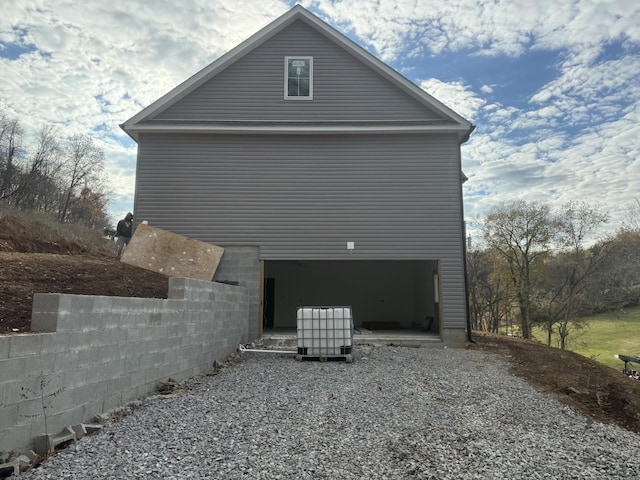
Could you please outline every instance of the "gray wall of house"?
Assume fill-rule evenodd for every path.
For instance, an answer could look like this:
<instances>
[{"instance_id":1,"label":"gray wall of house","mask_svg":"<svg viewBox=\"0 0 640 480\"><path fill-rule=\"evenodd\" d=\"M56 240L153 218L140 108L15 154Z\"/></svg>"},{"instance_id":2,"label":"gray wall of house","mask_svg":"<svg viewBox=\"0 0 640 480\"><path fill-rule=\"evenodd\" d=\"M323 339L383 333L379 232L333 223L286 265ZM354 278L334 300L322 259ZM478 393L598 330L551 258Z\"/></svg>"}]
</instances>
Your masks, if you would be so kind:
<instances>
[{"instance_id":1,"label":"gray wall of house","mask_svg":"<svg viewBox=\"0 0 640 480\"><path fill-rule=\"evenodd\" d=\"M407 328L424 325L425 316L433 317L435 305L433 294L433 272L437 270L437 262L427 261L269 261L265 262L265 278L275 278L274 306L275 310L275 327L296 328L296 308L306 306L352 306L355 326L374 329Z\"/></svg>"},{"instance_id":2,"label":"gray wall of house","mask_svg":"<svg viewBox=\"0 0 640 480\"><path fill-rule=\"evenodd\" d=\"M395 122L424 122L442 121L443 118L392 84L369 67L302 21L296 21L284 30L247 54L203 85L170 107L156 115L156 120L225 121L340 122L373 122L389 124ZM313 56L313 101L284 100L284 56Z\"/></svg>"},{"instance_id":3,"label":"gray wall of house","mask_svg":"<svg viewBox=\"0 0 640 480\"><path fill-rule=\"evenodd\" d=\"M247 341L249 313L247 288L197 280L172 278L169 282L169 299L153 299L51 294L34 294L32 329L41 333L0 336L0 452L23 451L33 447L33 438L45 433L39 384L41 375L49 383L42 392L47 396L60 389L59 394L46 398L49 403L47 418L49 433L57 433L65 427L91 421L94 415L116 408L156 391L159 382L170 378L180 381L211 369L215 361L224 360L237 349L239 343Z\"/></svg>"},{"instance_id":4,"label":"gray wall of house","mask_svg":"<svg viewBox=\"0 0 640 480\"><path fill-rule=\"evenodd\" d=\"M160 228L225 247L260 246L260 260L436 260L440 262L443 321L448 328L464 328L466 324L463 261L463 244L459 149L456 135L333 135L301 136L162 134L142 134L139 141L135 207L136 217ZM348 241L355 242L355 250L350 254L345 246Z\"/></svg>"}]
</instances>

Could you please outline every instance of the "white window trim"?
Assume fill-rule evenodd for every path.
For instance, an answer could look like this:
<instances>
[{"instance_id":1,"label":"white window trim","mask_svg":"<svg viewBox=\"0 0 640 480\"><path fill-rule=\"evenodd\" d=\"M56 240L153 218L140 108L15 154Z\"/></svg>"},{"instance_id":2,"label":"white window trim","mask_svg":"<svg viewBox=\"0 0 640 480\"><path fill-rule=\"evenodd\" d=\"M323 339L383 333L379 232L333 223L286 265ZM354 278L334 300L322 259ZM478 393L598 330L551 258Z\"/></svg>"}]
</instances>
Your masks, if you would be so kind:
<instances>
[{"instance_id":1,"label":"white window trim","mask_svg":"<svg viewBox=\"0 0 640 480\"><path fill-rule=\"evenodd\" d=\"M313 100L313 56L285 56L284 63L284 100ZM288 62L293 59L309 60L309 96L288 96Z\"/></svg>"}]
</instances>

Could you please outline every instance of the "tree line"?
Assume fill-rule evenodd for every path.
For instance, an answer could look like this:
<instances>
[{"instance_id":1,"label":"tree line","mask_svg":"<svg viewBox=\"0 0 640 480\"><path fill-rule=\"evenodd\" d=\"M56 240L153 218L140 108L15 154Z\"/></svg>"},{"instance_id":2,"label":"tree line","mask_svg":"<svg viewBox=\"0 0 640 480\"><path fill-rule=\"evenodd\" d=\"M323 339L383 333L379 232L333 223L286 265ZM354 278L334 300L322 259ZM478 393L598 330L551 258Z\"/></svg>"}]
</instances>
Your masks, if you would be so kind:
<instances>
[{"instance_id":1,"label":"tree line","mask_svg":"<svg viewBox=\"0 0 640 480\"><path fill-rule=\"evenodd\" d=\"M499 205L484 218L481 227L483 242L482 248L469 248L467 254L467 271L469 290L469 315L472 329L497 333L516 332L526 338L531 338L533 327L542 328L546 334L547 344L551 345L553 333L559 340L559 347L564 350L570 337L584 327L581 318L589 314L606 312L640 304L640 203L628 208L626 225L613 235L598 236L599 232L608 221L608 215L585 203L571 202L554 211L548 205L534 202L514 201Z\"/></svg>"},{"instance_id":2,"label":"tree line","mask_svg":"<svg viewBox=\"0 0 640 480\"><path fill-rule=\"evenodd\" d=\"M54 215L60 222L81 224L91 228L102 228L110 222L107 210L108 196L104 181L104 153L88 135L63 136L56 127L49 125L43 127L35 136L33 140L28 141L18 118L12 117L0 109L0 202L22 210L29 210Z\"/></svg>"}]
</instances>

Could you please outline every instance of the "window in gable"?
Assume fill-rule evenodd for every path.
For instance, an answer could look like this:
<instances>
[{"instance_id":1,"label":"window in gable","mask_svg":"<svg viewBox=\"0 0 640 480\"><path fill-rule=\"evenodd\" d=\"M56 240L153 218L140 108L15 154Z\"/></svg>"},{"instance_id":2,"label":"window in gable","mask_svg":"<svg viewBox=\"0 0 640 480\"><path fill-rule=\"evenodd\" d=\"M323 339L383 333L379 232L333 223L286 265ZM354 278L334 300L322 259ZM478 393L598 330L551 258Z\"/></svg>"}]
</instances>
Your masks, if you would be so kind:
<instances>
[{"instance_id":1,"label":"window in gable","mask_svg":"<svg viewBox=\"0 0 640 480\"><path fill-rule=\"evenodd\" d=\"M290 57L288 55L285 59L285 83L284 98L291 100L311 100L313 97L313 57Z\"/></svg>"}]
</instances>

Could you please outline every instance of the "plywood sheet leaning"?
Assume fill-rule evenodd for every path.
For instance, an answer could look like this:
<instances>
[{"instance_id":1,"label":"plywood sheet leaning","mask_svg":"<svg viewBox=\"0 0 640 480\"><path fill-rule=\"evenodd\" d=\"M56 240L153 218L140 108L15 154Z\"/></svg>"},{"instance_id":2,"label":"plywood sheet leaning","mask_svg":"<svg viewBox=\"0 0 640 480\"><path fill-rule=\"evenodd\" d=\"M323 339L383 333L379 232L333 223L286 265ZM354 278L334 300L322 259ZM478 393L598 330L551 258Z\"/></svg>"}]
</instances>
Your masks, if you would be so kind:
<instances>
[{"instance_id":1,"label":"plywood sheet leaning","mask_svg":"<svg viewBox=\"0 0 640 480\"><path fill-rule=\"evenodd\" d=\"M144 224L139 224L136 229L133 236L121 257L122 262L149 270L161 273L170 277L189 278L210 281L213 277L224 252L223 248L215 245L203 242Z\"/></svg>"}]
</instances>

